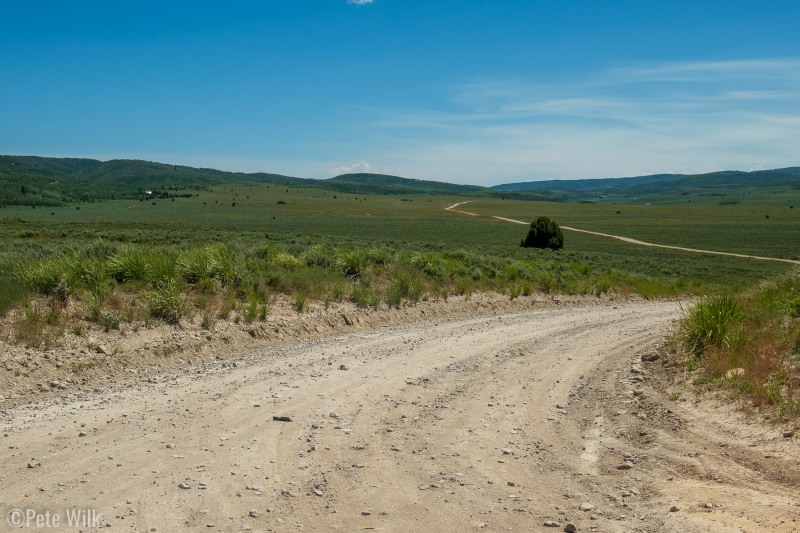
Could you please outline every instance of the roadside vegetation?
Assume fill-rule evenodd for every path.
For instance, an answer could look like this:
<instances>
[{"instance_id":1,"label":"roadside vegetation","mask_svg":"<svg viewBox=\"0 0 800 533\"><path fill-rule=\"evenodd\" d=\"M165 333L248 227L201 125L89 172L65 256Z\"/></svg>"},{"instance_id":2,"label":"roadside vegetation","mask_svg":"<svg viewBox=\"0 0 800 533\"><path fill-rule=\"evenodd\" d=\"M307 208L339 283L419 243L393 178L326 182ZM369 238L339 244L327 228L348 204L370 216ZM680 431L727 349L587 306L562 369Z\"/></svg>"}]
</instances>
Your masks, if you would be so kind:
<instances>
[{"instance_id":1,"label":"roadside vegetation","mask_svg":"<svg viewBox=\"0 0 800 533\"><path fill-rule=\"evenodd\" d=\"M685 309L677 335L679 343L686 357L686 364L693 377L693 384L707 390L722 390L741 400L749 407L786 418L798 417L800 411L800 269L765 281L753 289L738 296L722 295L704 297Z\"/></svg>"},{"instance_id":2,"label":"roadside vegetation","mask_svg":"<svg viewBox=\"0 0 800 533\"><path fill-rule=\"evenodd\" d=\"M266 243L246 248L221 243L184 247L132 245L99 242L23 257L5 258L0 265L0 313L14 316L13 340L44 349L67 329L81 328L87 321L107 329L118 329L122 323L147 327L156 321L177 325L183 320L194 320L210 328L218 318L249 323L267 319L273 298L280 296L290 298L297 313L305 312L312 301L328 306L333 302L350 301L363 308L385 305L397 307L431 298L447 298L451 295L469 296L476 291L491 291L506 294L511 299L539 292L600 295L612 290L624 293L640 292L639 286L667 295L675 290L668 284L610 269L596 270L588 262L568 261L552 253L525 257L481 254L466 250L400 250L388 247L365 248L316 244L307 245Z\"/></svg>"}]
</instances>

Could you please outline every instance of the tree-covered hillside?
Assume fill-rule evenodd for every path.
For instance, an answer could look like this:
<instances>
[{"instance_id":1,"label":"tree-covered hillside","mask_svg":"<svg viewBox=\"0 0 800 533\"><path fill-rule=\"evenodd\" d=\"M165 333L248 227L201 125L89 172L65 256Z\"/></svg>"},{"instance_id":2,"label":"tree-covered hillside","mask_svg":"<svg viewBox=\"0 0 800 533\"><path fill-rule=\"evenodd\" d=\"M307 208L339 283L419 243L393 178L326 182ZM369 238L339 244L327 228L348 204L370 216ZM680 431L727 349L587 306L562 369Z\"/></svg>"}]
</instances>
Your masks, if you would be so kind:
<instances>
[{"instance_id":1,"label":"tree-covered hillside","mask_svg":"<svg viewBox=\"0 0 800 533\"><path fill-rule=\"evenodd\" d=\"M266 173L244 174L135 160L113 160L105 162L88 159L34 157L30 156L0 156L0 205L58 206L70 203L119 198L137 198L149 191L162 197L183 195L209 186L226 182L253 182L300 186L312 185L316 181Z\"/></svg>"},{"instance_id":2,"label":"tree-covered hillside","mask_svg":"<svg viewBox=\"0 0 800 533\"><path fill-rule=\"evenodd\" d=\"M584 201L611 196L622 203L642 197L658 197L657 201L672 202L674 198L692 194L702 196L726 196L736 191L743 192L769 187L782 187L800 190L800 167L748 172L727 171L696 175L666 174L623 178L556 180L498 185L490 188L472 185L461 185L437 181L411 179L390 175L361 173L345 174L323 180L294 177L268 173L240 173L136 160L113 160L105 162L89 159L0 155L0 205L58 206L78 202L156 196L162 198L191 195L215 185L230 183L263 183L299 187L312 187L349 194L371 194L392 195L433 194L543 201Z\"/></svg>"}]
</instances>

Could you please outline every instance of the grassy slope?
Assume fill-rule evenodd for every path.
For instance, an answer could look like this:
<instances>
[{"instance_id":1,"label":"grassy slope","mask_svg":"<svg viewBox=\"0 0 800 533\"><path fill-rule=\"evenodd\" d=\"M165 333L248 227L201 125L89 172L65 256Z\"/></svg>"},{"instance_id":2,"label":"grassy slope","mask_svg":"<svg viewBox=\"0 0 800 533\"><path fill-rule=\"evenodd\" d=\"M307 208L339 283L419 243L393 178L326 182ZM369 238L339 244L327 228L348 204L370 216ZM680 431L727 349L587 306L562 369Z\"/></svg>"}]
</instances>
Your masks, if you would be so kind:
<instances>
[{"instance_id":1,"label":"grassy slope","mask_svg":"<svg viewBox=\"0 0 800 533\"><path fill-rule=\"evenodd\" d=\"M411 179L388 175L361 173L352 173L338 176L319 183L322 187L333 190L337 190L354 193L365 192L376 194L414 194L425 193L467 195L484 195L488 192L486 187L466 185L459 185L443 182Z\"/></svg>"},{"instance_id":2,"label":"grassy slope","mask_svg":"<svg viewBox=\"0 0 800 533\"><path fill-rule=\"evenodd\" d=\"M18 205L57 206L76 202L125 198L130 199L143 198L147 190L171 196L230 183L255 183L314 188L352 194L467 194L488 195L487 188L475 186L463 186L440 182L416 180L376 174L349 174L326 180L315 180L265 173L236 173L135 160L114 160L103 162L88 159L46 158L27 156L0 156L0 197L5 205Z\"/></svg>"},{"instance_id":3,"label":"grassy slope","mask_svg":"<svg viewBox=\"0 0 800 533\"><path fill-rule=\"evenodd\" d=\"M244 174L133 160L115 160L104 162L87 159L57 158L45 158L29 156L0 156L0 197L5 205L63 205L80 201L90 201L119 198L139 198L148 190L169 190L176 191L195 190L232 180L249 182L291 185L310 185L315 181L267 173ZM23 193L22 186L28 190Z\"/></svg>"}]
</instances>

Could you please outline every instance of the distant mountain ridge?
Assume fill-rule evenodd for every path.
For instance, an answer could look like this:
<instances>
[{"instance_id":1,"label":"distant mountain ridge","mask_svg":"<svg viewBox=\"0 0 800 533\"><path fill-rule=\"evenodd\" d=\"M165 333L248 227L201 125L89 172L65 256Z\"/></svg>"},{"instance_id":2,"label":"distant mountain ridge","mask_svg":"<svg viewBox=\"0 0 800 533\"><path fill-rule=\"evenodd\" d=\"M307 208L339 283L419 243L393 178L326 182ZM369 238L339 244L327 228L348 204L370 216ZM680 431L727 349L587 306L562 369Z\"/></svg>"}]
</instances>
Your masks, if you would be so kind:
<instances>
[{"instance_id":1,"label":"distant mountain ridge","mask_svg":"<svg viewBox=\"0 0 800 533\"><path fill-rule=\"evenodd\" d=\"M493 191L538 191L542 190L567 192L571 191L590 192L624 192L628 194L651 194L679 189L686 190L711 189L728 187L759 186L794 185L800 182L800 167L789 167L780 169L749 171L724 171L702 174L661 174L632 177L570 180L550 180L504 184L491 187Z\"/></svg>"},{"instance_id":2,"label":"distant mountain ridge","mask_svg":"<svg viewBox=\"0 0 800 533\"><path fill-rule=\"evenodd\" d=\"M670 174L658 174L645 176L616 178L591 178L571 180L549 180L503 184L490 187L492 190L503 191L544 190L561 190L565 189L574 190L594 190L605 187L618 188L648 184L660 181L674 179L682 175Z\"/></svg>"},{"instance_id":3,"label":"distant mountain ridge","mask_svg":"<svg viewBox=\"0 0 800 533\"><path fill-rule=\"evenodd\" d=\"M391 195L424 194L505 198L510 199L550 201L584 201L607 195L632 198L638 195L683 194L694 193L720 195L733 189L785 185L800 189L800 167L745 172L727 171L696 175L666 174L618 178L563 180L552 180L505 184L492 187L453 184L447 182L413 179L383 174L365 173L342 174L333 178L321 180L266 173L241 173L136 160L112 160L104 162L85 158L56 158L29 156L0 155L0 205L60 206L76 202L110 199L141 198L145 191L156 191L161 197L188 196L191 192L226 183L265 183L285 186L318 188L350 194L380 194Z\"/></svg>"},{"instance_id":4,"label":"distant mountain ridge","mask_svg":"<svg viewBox=\"0 0 800 533\"><path fill-rule=\"evenodd\" d=\"M390 175L367 173L347 173L325 180L320 180L319 185L328 188L334 188L341 187L345 184L355 185L359 187L367 187L378 193L416 193L425 192L443 194L478 194L485 193L490 189L486 187L470 185L460 185L443 182L413 179Z\"/></svg>"}]
</instances>

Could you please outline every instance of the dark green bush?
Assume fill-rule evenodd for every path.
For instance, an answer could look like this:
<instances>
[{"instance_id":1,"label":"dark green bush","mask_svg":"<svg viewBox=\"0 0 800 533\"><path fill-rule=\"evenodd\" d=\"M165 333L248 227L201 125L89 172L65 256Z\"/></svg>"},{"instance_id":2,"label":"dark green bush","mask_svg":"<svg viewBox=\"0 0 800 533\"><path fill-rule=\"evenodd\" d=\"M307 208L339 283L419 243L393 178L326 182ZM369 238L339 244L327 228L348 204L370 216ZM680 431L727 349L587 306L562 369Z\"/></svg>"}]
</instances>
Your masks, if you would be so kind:
<instances>
[{"instance_id":1,"label":"dark green bush","mask_svg":"<svg viewBox=\"0 0 800 533\"><path fill-rule=\"evenodd\" d=\"M563 248L563 234L558 224L554 221L547 217L541 216L531 223L528 233L520 246L528 248L530 247L543 249L548 248L553 250L557 250Z\"/></svg>"}]
</instances>

